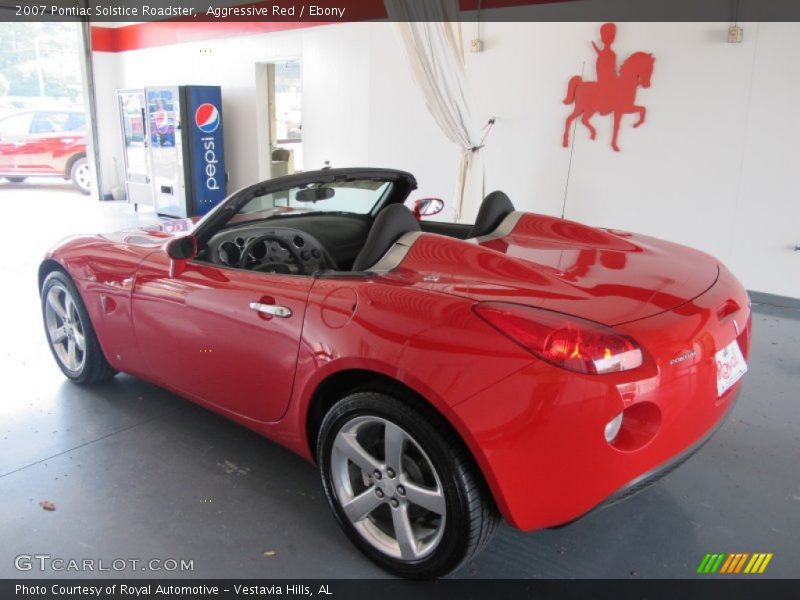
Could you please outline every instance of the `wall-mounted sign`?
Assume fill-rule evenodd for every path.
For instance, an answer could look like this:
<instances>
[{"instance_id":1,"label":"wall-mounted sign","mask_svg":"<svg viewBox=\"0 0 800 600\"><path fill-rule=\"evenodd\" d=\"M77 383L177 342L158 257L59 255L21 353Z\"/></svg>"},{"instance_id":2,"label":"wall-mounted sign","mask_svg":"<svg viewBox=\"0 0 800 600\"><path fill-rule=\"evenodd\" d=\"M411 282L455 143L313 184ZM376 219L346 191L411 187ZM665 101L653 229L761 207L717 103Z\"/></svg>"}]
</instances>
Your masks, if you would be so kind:
<instances>
[{"instance_id":1,"label":"wall-mounted sign","mask_svg":"<svg viewBox=\"0 0 800 600\"><path fill-rule=\"evenodd\" d=\"M639 86L646 88L650 86L655 59L651 53L637 52L629 56L618 70L616 53L612 48L616 35L616 24L607 22L601 28L601 46L591 42L596 54L596 81L584 81L582 77L576 75L570 79L564 104L574 104L574 111L567 117L563 137L563 147L569 147L569 139L570 129L574 120L581 116L581 122L589 131L592 140L596 139L597 132L589 120L597 113L604 115L613 114L613 133L611 145L615 151L619 151L618 138L620 124L623 115L637 113L639 118L633 127L638 127L645 122L646 108L636 104L636 95Z\"/></svg>"}]
</instances>

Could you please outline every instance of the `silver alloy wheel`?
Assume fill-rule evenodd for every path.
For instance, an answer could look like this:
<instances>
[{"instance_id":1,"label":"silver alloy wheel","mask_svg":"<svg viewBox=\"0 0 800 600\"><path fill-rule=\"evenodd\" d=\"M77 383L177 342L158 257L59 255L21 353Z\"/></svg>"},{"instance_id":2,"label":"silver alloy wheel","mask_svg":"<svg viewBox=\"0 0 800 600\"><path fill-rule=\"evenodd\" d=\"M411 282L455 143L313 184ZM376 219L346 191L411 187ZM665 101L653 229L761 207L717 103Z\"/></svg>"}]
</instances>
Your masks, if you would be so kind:
<instances>
[{"instance_id":1,"label":"silver alloy wheel","mask_svg":"<svg viewBox=\"0 0 800 600\"><path fill-rule=\"evenodd\" d=\"M331 452L331 477L337 498L346 516L362 537L376 549L392 557L404 560L419 560L430 554L441 541L445 526L446 506L442 483L429 457L409 433L390 421L374 416L358 416L349 421L337 432Z\"/></svg>"},{"instance_id":2,"label":"silver alloy wheel","mask_svg":"<svg viewBox=\"0 0 800 600\"><path fill-rule=\"evenodd\" d=\"M86 357L86 342L83 324L75 302L69 291L62 284L55 284L48 289L45 301L45 321L50 343L62 365L70 371L77 372L83 367Z\"/></svg>"},{"instance_id":3,"label":"silver alloy wheel","mask_svg":"<svg viewBox=\"0 0 800 600\"><path fill-rule=\"evenodd\" d=\"M91 185L91 175L88 162L84 161L77 166L74 173L74 181L79 188L83 191L90 191Z\"/></svg>"}]
</instances>

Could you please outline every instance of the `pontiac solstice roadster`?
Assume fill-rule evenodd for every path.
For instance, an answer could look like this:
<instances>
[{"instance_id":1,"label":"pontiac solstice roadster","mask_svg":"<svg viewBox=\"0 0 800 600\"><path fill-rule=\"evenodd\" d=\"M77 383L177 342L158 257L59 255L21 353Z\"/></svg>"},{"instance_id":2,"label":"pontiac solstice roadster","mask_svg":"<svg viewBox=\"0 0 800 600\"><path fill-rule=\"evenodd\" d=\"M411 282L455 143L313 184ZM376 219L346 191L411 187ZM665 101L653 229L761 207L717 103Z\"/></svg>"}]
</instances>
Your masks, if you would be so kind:
<instances>
[{"instance_id":1,"label":"pontiac solstice roadster","mask_svg":"<svg viewBox=\"0 0 800 600\"><path fill-rule=\"evenodd\" d=\"M442 208L440 199L417 200L412 213L404 204L417 185L413 176L400 170L330 169L268 180L235 193L200 220L172 221L142 230L69 238L49 252L38 270L43 316L49 346L64 376L79 384L93 384L123 372L154 382L250 428L318 464L326 497L340 526L358 548L387 570L406 577L431 578L450 572L485 547L501 517L520 530L561 526L596 508L632 494L676 467L708 439L730 411L747 365L751 325L748 295L732 274L714 258L696 250L638 234L590 227L563 219L517 211L502 191L486 196L473 226L420 219Z\"/></svg>"}]
</instances>

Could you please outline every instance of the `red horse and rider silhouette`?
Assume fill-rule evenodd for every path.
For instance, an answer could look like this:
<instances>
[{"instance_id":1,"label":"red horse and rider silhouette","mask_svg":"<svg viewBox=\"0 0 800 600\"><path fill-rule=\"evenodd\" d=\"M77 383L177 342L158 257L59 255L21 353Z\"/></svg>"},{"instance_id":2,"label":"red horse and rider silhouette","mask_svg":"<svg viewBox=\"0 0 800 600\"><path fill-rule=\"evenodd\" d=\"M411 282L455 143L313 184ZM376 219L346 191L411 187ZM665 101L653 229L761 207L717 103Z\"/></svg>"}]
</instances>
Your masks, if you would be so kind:
<instances>
[{"instance_id":1,"label":"red horse and rider silhouette","mask_svg":"<svg viewBox=\"0 0 800 600\"><path fill-rule=\"evenodd\" d=\"M590 121L594 114L608 115L613 113L614 122L613 126L612 149L619 151L618 139L620 123L623 115L637 113L640 117L633 127L638 127L645 122L646 108L635 103L638 86L646 88L650 86L655 59L651 53L637 52L628 57L617 72L617 57L612 48L616 35L616 24L607 22L601 28L602 49L592 42L592 46L597 54L596 71L597 81L584 81L581 76L575 76L570 80L564 104L574 104L574 110L567 118L563 138L563 147L569 147L569 134L573 121L580 116L583 124L589 131L592 140L596 139L596 130Z\"/></svg>"}]
</instances>

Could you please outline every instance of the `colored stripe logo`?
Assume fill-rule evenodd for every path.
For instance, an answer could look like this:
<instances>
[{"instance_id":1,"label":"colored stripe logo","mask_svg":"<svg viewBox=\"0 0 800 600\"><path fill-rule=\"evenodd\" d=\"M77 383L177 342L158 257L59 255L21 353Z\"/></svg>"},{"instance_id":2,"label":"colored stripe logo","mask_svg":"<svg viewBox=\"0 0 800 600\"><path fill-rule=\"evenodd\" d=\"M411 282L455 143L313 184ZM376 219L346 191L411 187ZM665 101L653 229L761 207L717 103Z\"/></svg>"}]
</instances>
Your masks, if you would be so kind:
<instances>
[{"instance_id":1,"label":"colored stripe logo","mask_svg":"<svg viewBox=\"0 0 800 600\"><path fill-rule=\"evenodd\" d=\"M699 574L762 574L773 557L773 553L707 553L695 571Z\"/></svg>"}]
</instances>

